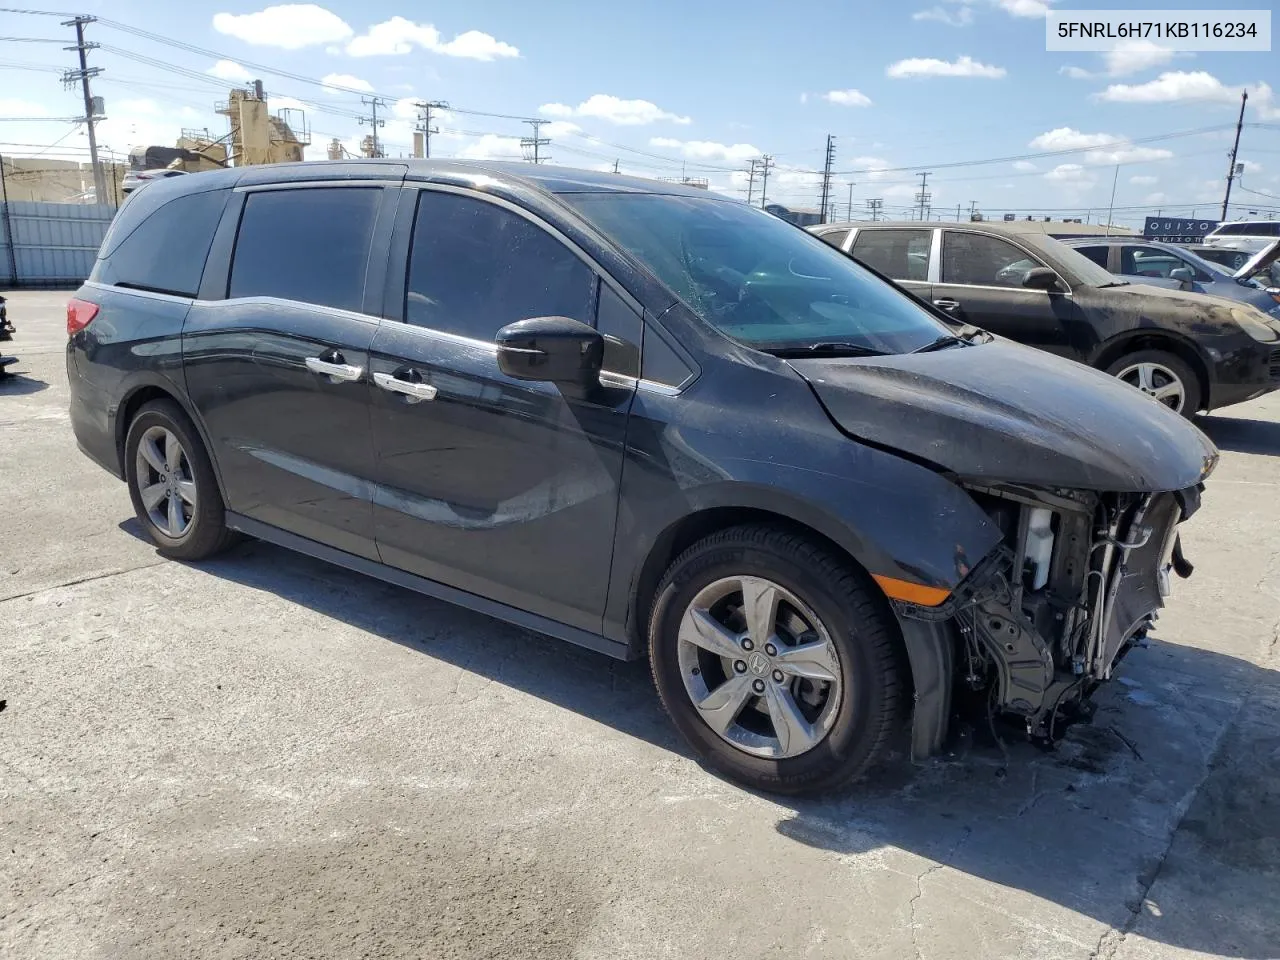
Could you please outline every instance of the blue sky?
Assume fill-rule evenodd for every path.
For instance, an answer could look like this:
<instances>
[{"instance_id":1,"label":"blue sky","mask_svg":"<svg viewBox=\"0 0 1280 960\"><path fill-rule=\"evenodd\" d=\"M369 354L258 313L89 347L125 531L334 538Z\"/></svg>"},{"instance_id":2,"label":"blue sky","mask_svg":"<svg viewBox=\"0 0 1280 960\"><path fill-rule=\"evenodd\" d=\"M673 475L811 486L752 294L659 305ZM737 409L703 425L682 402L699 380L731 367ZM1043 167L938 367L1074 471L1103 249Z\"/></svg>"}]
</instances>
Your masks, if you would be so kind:
<instances>
[{"instance_id":1,"label":"blue sky","mask_svg":"<svg viewBox=\"0 0 1280 960\"><path fill-rule=\"evenodd\" d=\"M716 190L745 197L747 160L768 152L776 159L768 196L793 205L814 205L826 134L836 135L835 194L842 215L852 190L854 216L864 216L866 198L881 197L890 212L905 211L918 187L917 169L928 169L935 216L976 201L984 213L1106 211L1114 179L1119 222L1146 211L1205 214L1220 204L1231 134L1226 128L1136 144L1129 141L1234 124L1241 86L1251 97L1241 152L1247 167L1233 212L1279 207L1280 153L1280 59L1273 53L1175 53L1140 45L1111 54L1045 52L1043 0L924 0L778 4L746 0L698 4L659 0L637 7L561 1L474 0L466 5L407 4L400 0L269 5L259 0L217 0L209 5L80 0L81 11L183 41L217 56L159 43L103 22L88 26L89 38L104 45L90 59L105 72L94 83L108 105L99 140L120 153L139 143L171 144L183 126L226 131L213 106L231 84L260 76L276 107L302 106L312 129L317 158L331 136L358 148L360 95L264 72L252 64L385 96L388 124L381 132L390 156L409 151L416 98L441 99L458 109L441 117L432 155L519 158L529 125L483 113L546 118L554 162L654 176L704 176ZM57 43L0 41L0 146L5 153L67 158L84 152L84 130L63 120L79 109L75 92L63 91L57 73L72 57ZM72 35L55 17L0 13L0 38L63 39ZM1156 8L1143 0L1091 1L1073 7ZM953 163L1047 152L1060 155L950 167ZM1163 0L1160 9L1210 5Z\"/></svg>"}]
</instances>

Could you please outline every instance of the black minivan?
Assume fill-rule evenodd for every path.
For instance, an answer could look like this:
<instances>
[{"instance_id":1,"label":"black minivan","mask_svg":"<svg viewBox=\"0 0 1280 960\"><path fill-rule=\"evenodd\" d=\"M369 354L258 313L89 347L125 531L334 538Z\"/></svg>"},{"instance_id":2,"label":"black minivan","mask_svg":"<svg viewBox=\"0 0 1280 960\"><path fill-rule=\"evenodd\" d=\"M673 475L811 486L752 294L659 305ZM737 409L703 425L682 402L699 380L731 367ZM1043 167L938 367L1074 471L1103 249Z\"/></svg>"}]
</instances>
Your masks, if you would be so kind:
<instances>
[{"instance_id":1,"label":"black minivan","mask_svg":"<svg viewBox=\"0 0 1280 960\"><path fill-rule=\"evenodd\" d=\"M824 789L858 773L879 756L910 714L910 750L926 756L946 740L954 691L1024 723L1028 736L1051 741L1147 629L1169 588L1170 571L1189 573L1177 536L1218 456L1197 428L1103 373L958 326L807 233L742 203L670 184L526 164L364 161L249 167L157 181L125 201L67 315L71 419L81 450L127 482L139 522L166 557L209 558L244 533L621 658L648 656L661 702L699 757L746 785L788 793Z\"/></svg>"}]
</instances>

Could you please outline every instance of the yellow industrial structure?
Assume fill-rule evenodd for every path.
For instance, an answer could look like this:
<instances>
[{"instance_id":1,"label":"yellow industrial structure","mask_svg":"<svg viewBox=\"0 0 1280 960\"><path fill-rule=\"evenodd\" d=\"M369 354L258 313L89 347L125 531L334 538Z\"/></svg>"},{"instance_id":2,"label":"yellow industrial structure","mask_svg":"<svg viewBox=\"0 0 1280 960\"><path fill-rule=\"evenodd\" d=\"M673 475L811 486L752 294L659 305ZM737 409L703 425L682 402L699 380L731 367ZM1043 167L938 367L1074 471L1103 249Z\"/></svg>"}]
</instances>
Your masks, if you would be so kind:
<instances>
[{"instance_id":1,"label":"yellow industrial structure","mask_svg":"<svg viewBox=\"0 0 1280 960\"><path fill-rule=\"evenodd\" d=\"M195 172L231 166L245 166L301 161L310 139L304 110L284 108L275 115L270 114L261 81L255 81L247 87L231 89L227 101L216 104L216 112L228 118L229 134L219 138L212 137L207 130L184 129L175 147L135 147L130 154L130 166L134 171L164 168Z\"/></svg>"}]
</instances>

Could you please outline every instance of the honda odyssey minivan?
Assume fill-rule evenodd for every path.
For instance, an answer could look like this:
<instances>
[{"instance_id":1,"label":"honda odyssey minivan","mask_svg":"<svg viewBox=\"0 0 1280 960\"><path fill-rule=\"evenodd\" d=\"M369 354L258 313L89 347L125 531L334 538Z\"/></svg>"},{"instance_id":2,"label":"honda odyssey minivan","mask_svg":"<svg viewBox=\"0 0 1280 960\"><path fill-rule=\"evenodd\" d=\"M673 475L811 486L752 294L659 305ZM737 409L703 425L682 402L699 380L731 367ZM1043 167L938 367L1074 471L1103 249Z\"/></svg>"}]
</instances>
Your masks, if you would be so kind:
<instances>
[{"instance_id":1,"label":"honda odyssey minivan","mask_svg":"<svg viewBox=\"0 0 1280 960\"><path fill-rule=\"evenodd\" d=\"M246 534L620 658L647 657L664 707L699 758L745 785L782 792L822 790L867 769L910 718L910 750L924 757L946 742L954 688L1022 724L1029 737L1052 742L1147 629L1176 574L1190 573L1178 539L1218 455L1195 426L1104 373L957 324L811 235L739 202L667 183L527 164L365 161L249 167L156 181L124 203L67 314L71 420L81 450L126 482L139 523L164 556L198 562Z\"/></svg>"}]
</instances>

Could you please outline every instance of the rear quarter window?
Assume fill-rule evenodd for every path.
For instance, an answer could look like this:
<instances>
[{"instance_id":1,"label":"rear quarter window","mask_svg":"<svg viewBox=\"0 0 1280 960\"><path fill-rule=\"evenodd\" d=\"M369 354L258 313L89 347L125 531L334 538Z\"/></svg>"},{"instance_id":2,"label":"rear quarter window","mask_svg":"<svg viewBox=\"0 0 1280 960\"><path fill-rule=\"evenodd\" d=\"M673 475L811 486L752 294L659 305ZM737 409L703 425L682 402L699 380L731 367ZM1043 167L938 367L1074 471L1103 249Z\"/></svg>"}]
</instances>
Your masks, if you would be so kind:
<instances>
[{"instance_id":1,"label":"rear quarter window","mask_svg":"<svg viewBox=\"0 0 1280 960\"><path fill-rule=\"evenodd\" d=\"M216 190L192 194L181 194L160 204L136 202L132 199L124 205L106 238L89 279L103 284L190 297L196 296L212 240L230 191Z\"/></svg>"}]
</instances>

